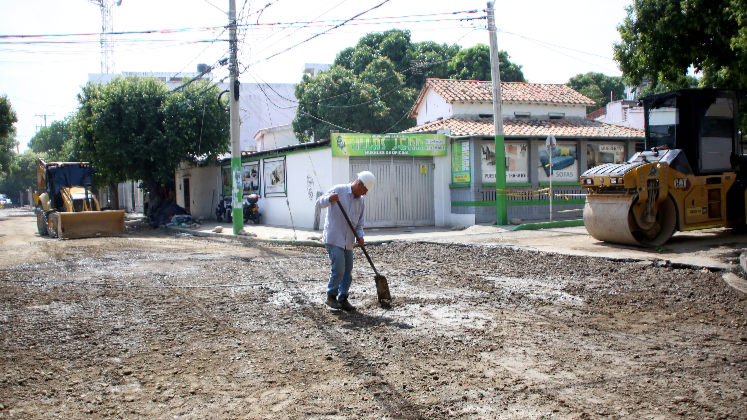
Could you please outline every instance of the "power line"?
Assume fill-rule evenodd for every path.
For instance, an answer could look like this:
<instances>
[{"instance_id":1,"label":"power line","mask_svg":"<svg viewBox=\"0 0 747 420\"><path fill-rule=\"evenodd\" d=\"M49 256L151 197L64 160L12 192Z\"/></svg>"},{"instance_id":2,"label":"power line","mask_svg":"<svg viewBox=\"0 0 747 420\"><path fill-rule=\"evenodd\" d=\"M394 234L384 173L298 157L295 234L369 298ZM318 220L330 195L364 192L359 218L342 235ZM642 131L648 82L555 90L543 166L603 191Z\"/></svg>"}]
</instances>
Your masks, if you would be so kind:
<instances>
[{"instance_id":1,"label":"power line","mask_svg":"<svg viewBox=\"0 0 747 420\"><path fill-rule=\"evenodd\" d=\"M268 57L264 59L246 66L242 72L246 72L247 68L262 61L266 61L274 57L284 53L321 35L329 32L344 25L349 22L366 13L370 11L378 8L390 1L391 0L384 0L383 2L360 13L325 31L321 33L315 35L303 41L285 49Z\"/></svg>"}]
</instances>

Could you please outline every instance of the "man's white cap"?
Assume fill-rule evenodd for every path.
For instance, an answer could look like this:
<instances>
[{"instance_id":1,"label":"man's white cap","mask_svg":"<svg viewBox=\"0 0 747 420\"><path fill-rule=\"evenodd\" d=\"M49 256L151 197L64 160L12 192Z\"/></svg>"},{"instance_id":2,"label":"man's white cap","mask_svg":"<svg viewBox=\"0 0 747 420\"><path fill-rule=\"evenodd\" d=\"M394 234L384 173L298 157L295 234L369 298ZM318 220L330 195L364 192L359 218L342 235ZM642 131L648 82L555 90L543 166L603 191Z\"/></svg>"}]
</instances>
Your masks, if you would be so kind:
<instances>
[{"instance_id":1,"label":"man's white cap","mask_svg":"<svg viewBox=\"0 0 747 420\"><path fill-rule=\"evenodd\" d=\"M371 190L376 184L376 180L375 177L371 172L367 171L363 171L357 174L359 180L363 183L367 190Z\"/></svg>"}]
</instances>

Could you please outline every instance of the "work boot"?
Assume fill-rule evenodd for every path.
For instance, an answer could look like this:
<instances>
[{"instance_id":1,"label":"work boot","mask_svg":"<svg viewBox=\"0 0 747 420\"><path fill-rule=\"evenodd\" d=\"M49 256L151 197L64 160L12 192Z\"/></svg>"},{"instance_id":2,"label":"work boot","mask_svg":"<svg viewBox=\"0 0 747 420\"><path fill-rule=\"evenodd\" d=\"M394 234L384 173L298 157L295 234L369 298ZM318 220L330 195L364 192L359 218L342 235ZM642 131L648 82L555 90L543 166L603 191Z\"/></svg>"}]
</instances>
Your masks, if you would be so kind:
<instances>
[{"instance_id":1,"label":"work boot","mask_svg":"<svg viewBox=\"0 0 747 420\"><path fill-rule=\"evenodd\" d=\"M335 296L327 295L326 305L331 308L334 309L341 309L341 304L336 300Z\"/></svg>"},{"instance_id":2,"label":"work boot","mask_svg":"<svg viewBox=\"0 0 747 420\"><path fill-rule=\"evenodd\" d=\"M339 300L338 303L339 306L342 310L350 312L355 310L355 307L350 304L347 298L341 300Z\"/></svg>"}]
</instances>

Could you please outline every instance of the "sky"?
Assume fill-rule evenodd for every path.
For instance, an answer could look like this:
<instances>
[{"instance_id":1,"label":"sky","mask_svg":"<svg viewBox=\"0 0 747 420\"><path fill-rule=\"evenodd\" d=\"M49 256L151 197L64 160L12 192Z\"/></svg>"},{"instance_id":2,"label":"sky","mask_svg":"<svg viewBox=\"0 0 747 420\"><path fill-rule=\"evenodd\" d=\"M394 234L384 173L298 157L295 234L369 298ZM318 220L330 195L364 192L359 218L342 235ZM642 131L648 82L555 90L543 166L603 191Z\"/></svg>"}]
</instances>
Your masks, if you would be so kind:
<instances>
[{"instance_id":1,"label":"sky","mask_svg":"<svg viewBox=\"0 0 747 420\"><path fill-rule=\"evenodd\" d=\"M464 47L490 43L486 19L463 20L486 16L487 1L403 0L235 0L242 29L239 34L241 82L295 83L300 82L304 63L332 63L339 50L354 45L364 34L396 28L410 30L413 42L431 41ZM7 95L18 117L16 125L20 152L24 151L37 129L74 113L77 106L76 96L88 80L88 73L101 73L101 8L92 0L50 0L22 1L0 0L0 95ZM565 0L499 1L495 2L499 48L508 52L512 62L520 64L529 83L566 83L571 77L592 71L614 76L622 75L612 57L612 45L620 40L616 28L626 17L625 7L633 0ZM198 63L215 64L228 55L228 32L223 29L228 23L229 0L122 0L120 5L112 4L112 22L113 34L113 72L195 72ZM227 67L221 67L212 74L217 82L228 76ZM11 37L7 35L56 35L41 37ZM334 28L359 14L344 25Z\"/></svg>"}]
</instances>

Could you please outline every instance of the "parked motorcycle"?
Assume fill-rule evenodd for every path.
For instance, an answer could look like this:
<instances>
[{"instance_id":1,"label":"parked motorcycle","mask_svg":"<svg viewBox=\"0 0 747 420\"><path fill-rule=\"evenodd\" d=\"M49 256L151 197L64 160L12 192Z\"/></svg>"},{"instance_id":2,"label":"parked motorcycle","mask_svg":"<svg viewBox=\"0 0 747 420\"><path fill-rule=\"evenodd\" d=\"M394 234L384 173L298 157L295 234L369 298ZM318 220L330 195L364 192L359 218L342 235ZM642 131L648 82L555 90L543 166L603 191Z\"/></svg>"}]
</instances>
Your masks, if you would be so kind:
<instances>
[{"instance_id":1,"label":"parked motorcycle","mask_svg":"<svg viewBox=\"0 0 747 420\"><path fill-rule=\"evenodd\" d=\"M232 198L229 194L229 196L221 196L221 198L216 209L216 218L218 222L222 222L224 219L229 222L233 221L232 220Z\"/></svg>"},{"instance_id":2,"label":"parked motorcycle","mask_svg":"<svg viewBox=\"0 0 747 420\"><path fill-rule=\"evenodd\" d=\"M252 220L256 224L260 224L260 218L262 215L259 211L257 203L259 198L257 194L249 194L244 197L242 205L243 209L243 215L245 224L248 220Z\"/></svg>"}]
</instances>

